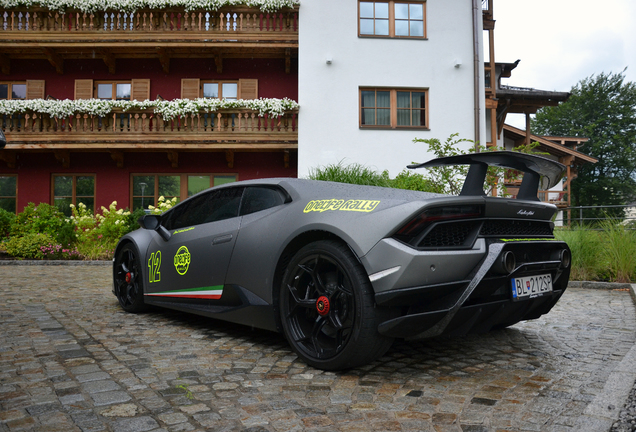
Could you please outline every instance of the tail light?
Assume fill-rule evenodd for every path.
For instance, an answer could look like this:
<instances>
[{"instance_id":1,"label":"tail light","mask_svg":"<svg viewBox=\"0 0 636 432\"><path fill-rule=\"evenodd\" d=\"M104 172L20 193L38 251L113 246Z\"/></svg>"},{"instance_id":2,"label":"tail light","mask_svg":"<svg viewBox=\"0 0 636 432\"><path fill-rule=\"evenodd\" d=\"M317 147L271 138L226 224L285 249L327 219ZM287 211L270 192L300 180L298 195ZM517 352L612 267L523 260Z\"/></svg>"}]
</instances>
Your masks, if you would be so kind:
<instances>
[{"instance_id":1,"label":"tail light","mask_svg":"<svg viewBox=\"0 0 636 432\"><path fill-rule=\"evenodd\" d=\"M448 206L428 208L409 221L396 232L395 236L400 239L407 242L411 239L420 235L428 227L435 223L466 219L473 219L482 217L484 213L484 207L481 205L456 205L452 206Z\"/></svg>"}]
</instances>

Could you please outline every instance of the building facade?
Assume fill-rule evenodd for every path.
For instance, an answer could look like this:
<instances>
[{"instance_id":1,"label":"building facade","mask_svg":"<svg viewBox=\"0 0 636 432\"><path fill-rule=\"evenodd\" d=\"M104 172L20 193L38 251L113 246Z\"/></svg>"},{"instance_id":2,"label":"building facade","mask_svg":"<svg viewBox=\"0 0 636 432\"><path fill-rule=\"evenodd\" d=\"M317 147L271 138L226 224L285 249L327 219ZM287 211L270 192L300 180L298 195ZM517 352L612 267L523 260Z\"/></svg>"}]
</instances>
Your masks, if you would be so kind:
<instances>
[{"instance_id":1,"label":"building facade","mask_svg":"<svg viewBox=\"0 0 636 432\"><path fill-rule=\"evenodd\" d=\"M358 163L397 176L408 164L433 158L425 144L412 142L414 138L445 140L453 134L482 145L508 147L518 138L504 137L505 114L513 106L527 113L527 105L514 103L525 98L507 98L499 82L517 65L494 63L493 0L379 0L272 0L252 1L250 7L235 0L224 0L219 10L173 7L171 0L151 3L156 6L121 11L122 2L112 3L121 9L92 10L91 1L78 10L74 1L56 11L48 0L34 0L16 8L0 0L0 115L8 143L0 152L0 207L18 212L29 202L56 204L68 214L70 205L82 202L95 210L116 200L119 207L139 208L157 204L159 197L183 199L208 187L232 181L269 177L306 177L314 167L340 163ZM534 100L530 110L555 101L547 97ZM464 142L464 151L475 144Z\"/></svg>"}]
</instances>

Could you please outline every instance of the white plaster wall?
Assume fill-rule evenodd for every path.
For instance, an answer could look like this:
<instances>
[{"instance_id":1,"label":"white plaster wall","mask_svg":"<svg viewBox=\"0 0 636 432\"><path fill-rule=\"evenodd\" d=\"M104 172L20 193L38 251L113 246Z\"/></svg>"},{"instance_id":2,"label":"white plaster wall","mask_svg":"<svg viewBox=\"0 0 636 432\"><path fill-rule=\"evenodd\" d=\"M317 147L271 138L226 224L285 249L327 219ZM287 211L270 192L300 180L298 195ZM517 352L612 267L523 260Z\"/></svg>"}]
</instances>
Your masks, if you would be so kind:
<instances>
[{"instance_id":1,"label":"white plaster wall","mask_svg":"<svg viewBox=\"0 0 636 432\"><path fill-rule=\"evenodd\" d=\"M412 143L413 138L437 138L444 141L453 132L463 138L474 139L473 25L471 0L427 0L427 40L412 40L359 38L357 34L357 0L303 0L300 8L299 39L299 150L298 177L306 177L311 168L338 163L358 163L375 168L380 171L387 169L392 178L413 161L421 162L434 157L426 151L426 145ZM364 130L359 128L359 86L429 88L429 130ZM484 104L483 62L479 79L482 108ZM485 114L481 109L482 139L485 139ZM456 60L461 61L461 67L455 68ZM332 59L332 64L327 64L326 59Z\"/></svg>"}]
</instances>

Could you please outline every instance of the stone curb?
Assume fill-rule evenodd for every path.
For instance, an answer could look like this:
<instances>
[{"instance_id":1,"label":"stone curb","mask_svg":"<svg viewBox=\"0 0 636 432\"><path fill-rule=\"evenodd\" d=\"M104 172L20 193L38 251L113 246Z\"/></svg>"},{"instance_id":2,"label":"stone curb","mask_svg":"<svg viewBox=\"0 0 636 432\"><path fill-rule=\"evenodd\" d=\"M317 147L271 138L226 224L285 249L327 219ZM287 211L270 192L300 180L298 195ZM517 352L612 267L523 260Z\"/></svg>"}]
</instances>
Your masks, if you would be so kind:
<instances>
[{"instance_id":1,"label":"stone curb","mask_svg":"<svg viewBox=\"0 0 636 432\"><path fill-rule=\"evenodd\" d=\"M601 289L609 290L614 289L629 289L635 285L627 283L602 282L592 281L569 281L568 288L578 288Z\"/></svg>"},{"instance_id":2,"label":"stone curb","mask_svg":"<svg viewBox=\"0 0 636 432\"><path fill-rule=\"evenodd\" d=\"M63 265L74 266L86 265L93 266L112 266L112 261L108 260L100 261L95 260L93 261L71 260L0 260L0 266L6 265L29 266L38 266L36 265L51 266Z\"/></svg>"},{"instance_id":3,"label":"stone curb","mask_svg":"<svg viewBox=\"0 0 636 432\"><path fill-rule=\"evenodd\" d=\"M578 420L575 429L584 432L595 432L601 430L609 430L617 419L618 420L620 413L628 400L631 391L636 381L636 345L634 345L624 357L620 363L610 374L602 390L587 407L582 415ZM624 286L629 289L630 295L636 306L636 284L615 284L601 283L603 287L583 286L587 283L583 282L580 287L590 288L607 289L604 285L615 285Z\"/></svg>"}]
</instances>

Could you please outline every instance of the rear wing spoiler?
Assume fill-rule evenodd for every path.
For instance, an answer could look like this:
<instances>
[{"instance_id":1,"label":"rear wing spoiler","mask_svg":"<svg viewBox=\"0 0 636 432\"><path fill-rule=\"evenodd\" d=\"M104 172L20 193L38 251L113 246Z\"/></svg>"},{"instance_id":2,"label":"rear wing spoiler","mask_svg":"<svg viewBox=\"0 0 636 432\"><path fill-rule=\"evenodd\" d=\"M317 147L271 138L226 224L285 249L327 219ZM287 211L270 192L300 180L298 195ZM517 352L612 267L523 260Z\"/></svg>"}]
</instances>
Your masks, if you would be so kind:
<instances>
[{"instance_id":1,"label":"rear wing spoiler","mask_svg":"<svg viewBox=\"0 0 636 432\"><path fill-rule=\"evenodd\" d=\"M511 151L493 151L445 157L434 159L424 163L408 165L410 169L425 167L425 168L450 165L471 165L459 196L484 196L483 186L487 173L488 166L514 169L525 173L516 199L539 201L537 196L540 184L544 190L554 187L562 178L566 167L562 164L547 158L535 155Z\"/></svg>"}]
</instances>

